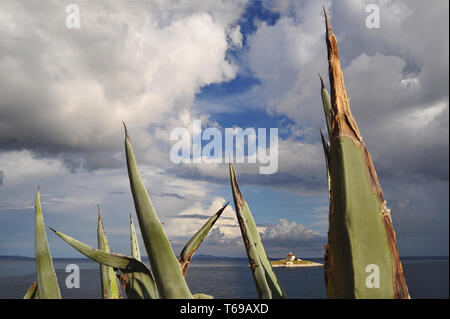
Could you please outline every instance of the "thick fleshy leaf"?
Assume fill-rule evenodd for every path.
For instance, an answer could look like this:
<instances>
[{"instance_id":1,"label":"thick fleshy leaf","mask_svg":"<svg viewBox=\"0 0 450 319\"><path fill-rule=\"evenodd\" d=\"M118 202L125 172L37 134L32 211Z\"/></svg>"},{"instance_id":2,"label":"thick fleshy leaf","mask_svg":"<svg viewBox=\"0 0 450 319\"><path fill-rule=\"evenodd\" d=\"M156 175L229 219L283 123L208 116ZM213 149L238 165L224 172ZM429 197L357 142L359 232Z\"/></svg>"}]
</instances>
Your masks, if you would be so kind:
<instances>
[{"instance_id":1,"label":"thick fleshy leaf","mask_svg":"<svg viewBox=\"0 0 450 319\"><path fill-rule=\"evenodd\" d=\"M331 87L332 129L330 137L329 168L331 182L329 228L325 259L325 274L328 298L408 298L409 295L397 249L395 236L390 215L372 160L351 111L340 64L337 42L325 10L325 14L330 83Z\"/></svg>"},{"instance_id":2,"label":"thick fleshy leaf","mask_svg":"<svg viewBox=\"0 0 450 319\"><path fill-rule=\"evenodd\" d=\"M130 213L130 235L131 249L132 257L133 257L138 260L141 260L141 256L139 246L135 228L132 216Z\"/></svg>"},{"instance_id":3,"label":"thick fleshy leaf","mask_svg":"<svg viewBox=\"0 0 450 319\"><path fill-rule=\"evenodd\" d=\"M140 175L130 140L125 126L126 135L125 144L127 166L131 190L142 236L160 297L166 299L180 299L193 298L182 273L179 263L163 230L162 225L157 216L146 189Z\"/></svg>"},{"instance_id":4,"label":"thick fleshy leaf","mask_svg":"<svg viewBox=\"0 0 450 319\"><path fill-rule=\"evenodd\" d=\"M40 192L38 187L35 204L35 246L36 268L38 291L41 299L60 299L61 297L59 286L48 244L46 232L40 200Z\"/></svg>"},{"instance_id":5,"label":"thick fleshy leaf","mask_svg":"<svg viewBox=\"0 0 450 319\"><path fill-rule=\"evenodd\" d=\"M208 220L200 229L189 241L185 246L180 254L179 259L180 266L182 270L183 276L185 276L191 260L193 256L204 239L207 236L217 220L221 215L224 210L228 205L228 203L225 205L210 218Z\"/></svg>"},{"instance_id":6,"label":"thick fleshy leaf","mask_svg":"<svg viewBox=\"0 0 450 319\"><path fill-rule=\"evenodd\" d=\"M321 83L321 94L323 106L324 113L326 121L328 136L329 139L331 137L331 133L332 127L331 129L333 113L331 105L331 101L330 96L325 86L324 82L322 78L319 73L319 75Z\"/></svg>"},{"instance_id":7,"label":"thick fleshy leaf","mask_svg":"<svg viewBox=\"0 0 450 319\"><path fill-rule=\"evenodd\" d=\"M138 272L133 272L129 273L122 273L119 277L122 285L127 295L127 299L156 299L157 297L156 287L153 278L144 273Z\"/></svg>"},{"instance_id":8,"label":"thick fleshy leaf","mask_svg":"<svg viewBox=\"0 0 450 319\"><path fill-rule=\"evenodd\" d=\"M37 287L37 283L35 280L33 283L27 291L23 298L24 299L39 299L39 295Z\"/></svg>"},{"instance_id":9,"label":"thick fleshy leaf","mask_svg":"<svg viewBox=\"0 0 450 319\"><path fill-rule=\"evenodd\" d=\"M100 264L101 282L102 291L102 295L104 299L119 299L120 295L120 291L117 278L113 268L109 266L107 266ZM98 220L97 231L98 249L109 253L110 249L104 229L102 220L101 216L100 207L98 207Z\"/></svg>"},{"instance_id":10,"label":"thick fleshy leaf","mask_svg":"<svg viewBox=\"0 0 450 319\"><path fill-rule=\"evenodd\" d=\"M214 299L214 297L210 295L199 293L200 294L195 294L193 295L194 299Z\"/></svg>"},{"instance_id":11,"label":"thick fleshy leaf","mask_svg":"<svg viewBox=\"0 0 450 319\"><path fill-rule=\"evenodd\" d=\"M321 130L320 132L321 136L321 140L323 148L326 166L327 178L328 187L329 197L330 199L331 188L331 184L329 166L329 156L330 148L329 143L324 136Z\"/></svg>"},{"instance_id":12,"label":"thick fleshy leaf","mask_svg":"<svg viewBox=\"0 0 450 319\"><path fill-rule=\"evenodd\" d=\"M231 164L229 165L231 186L235 205L237 218L246 249L249 261L257 291L259 297L264 299L277 298L287 298L273 270L270 262L267 256L256 225L247 203L244 199L239 189L234 170Z\"/></svg>"},{"instance_id":13,"label":"thick fleshy leaf","mask_svg":"<svg viewBox=\"0 0 450 319\"><path fill-rule=\"evenodd\" d=\"M147 278L139 280L145 288L146 292L141 295L143 296L148 296L153 299L157 298L156 286L150 269L142 262L132 257L124 255L112 253L108 253L104 251L96 249L77 240L71 237L57 231L51 228L56 234L74 248L87 257L103 265L104 265L119 269L124 273L134 273L132 274L140 273L144 274ZM141 279L143 275L138 275Z\"/></svg>"}]
</instances>

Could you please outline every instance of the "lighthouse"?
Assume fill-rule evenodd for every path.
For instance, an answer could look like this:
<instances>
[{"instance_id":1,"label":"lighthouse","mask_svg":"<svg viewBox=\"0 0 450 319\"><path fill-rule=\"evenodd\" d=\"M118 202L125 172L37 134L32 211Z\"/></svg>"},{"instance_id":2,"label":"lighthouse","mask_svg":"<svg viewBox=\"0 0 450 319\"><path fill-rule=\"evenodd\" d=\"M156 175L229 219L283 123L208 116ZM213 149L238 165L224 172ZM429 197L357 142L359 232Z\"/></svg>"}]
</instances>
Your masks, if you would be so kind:
<instances>
[{"instance_id":1,"label":"lighthouse","mask_svg":"<svg viewBox=\"0 0 450 319\"><path fill-rule=\"evenodd\" d=\"M293 261L295 260L295 256L292 252L291 250L289 253L290 254L288 254L286 259L289 261Z\"/></svg>"}]
</instances>

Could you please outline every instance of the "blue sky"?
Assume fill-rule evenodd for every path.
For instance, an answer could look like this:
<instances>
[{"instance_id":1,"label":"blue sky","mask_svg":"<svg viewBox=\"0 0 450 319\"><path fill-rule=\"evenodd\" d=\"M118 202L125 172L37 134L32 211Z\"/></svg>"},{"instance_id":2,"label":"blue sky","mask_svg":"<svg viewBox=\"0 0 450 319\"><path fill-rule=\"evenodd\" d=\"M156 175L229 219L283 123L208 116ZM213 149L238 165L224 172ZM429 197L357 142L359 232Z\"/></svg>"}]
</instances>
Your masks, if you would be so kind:
<instances>
[{"instance_id":1,"label":"blue sky","mask_svg":"<svg viewBox=\"0 0 450 319\"><path fill-rule=\"evenodd\" d=\"M124 159L122 120L127 123L142 175L176 254L206 219L227 202L232 203L227 164L173 164L169 155L174 142L169 137L174 128L192 129L193 120L201 118L203 128L216 127L224 133L225 128L279 128L278 172L270 175L258 174L259 164L235 164L239 185L253 213L269 256L283 256L290 250L303 257L321 257L327 240L328 206L326 175L319 130L325 128L320 95L319 72L326 80L328 73L322 4L327 8L338 40L344 75L353 113L374 161L392 217L401 256L448 255L448 108L448 1L438 0L431 6L422 1L289 1L155 1L142 2L112 1L80 2L80 29L65 28L65 6L57 1L45 1L37 7L30 2L5 1L0 10L0 72L10 75L0 79L0 213L3 221L0 225L0 255L34 255L34 195L39 184L46 225L96 246L97 203L101 206L105 228L113 251L129 254L128 217L134 211ZM244 257L245 252L234 212L234 205L230 205L198 253ZM54 257L80 257L54 234L48 233L50 245ZM380 29L367 29L365 6L370 3L378 3L381 15Z\"/></svg>"}]
</instances>

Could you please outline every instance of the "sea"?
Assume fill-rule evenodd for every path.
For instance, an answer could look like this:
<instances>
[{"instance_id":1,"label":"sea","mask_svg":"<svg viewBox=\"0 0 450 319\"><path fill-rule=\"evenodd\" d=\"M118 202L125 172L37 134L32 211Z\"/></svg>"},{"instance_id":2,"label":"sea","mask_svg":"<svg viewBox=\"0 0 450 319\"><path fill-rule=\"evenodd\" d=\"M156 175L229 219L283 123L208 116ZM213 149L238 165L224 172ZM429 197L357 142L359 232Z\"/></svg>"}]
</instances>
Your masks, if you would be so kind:
<instances>
[{"instance_id":1,"label":"sea","mask_svg":"<svg viewBox=\"0 0 450 319\"><path fill-rule=\"evenodd\" d=\"M202 293L214 296L215 298L238 299L258 298L248 263L247 258L198 258L194 256L185 278L192 293ZM402 261L407 284L412 298L423 299L449 299L449 257L404 257ZM72 299L96 299L102 297L100 285L99 265L88 259L66 259L54 258L54 265L58 278L62 297ZM273 268L288 298L309 299L321 299L326 297L323 267L307 267L303 268ZM0 262L0 299L21 299L29 287L36 278L34 258L1 257ZM80 270L80 283L79 288L66 288L66 278L71 274L65 270L69 264L77 264ZM323 263L323 259L312 258L308 260Z\"/></svg>"}]
</instances>

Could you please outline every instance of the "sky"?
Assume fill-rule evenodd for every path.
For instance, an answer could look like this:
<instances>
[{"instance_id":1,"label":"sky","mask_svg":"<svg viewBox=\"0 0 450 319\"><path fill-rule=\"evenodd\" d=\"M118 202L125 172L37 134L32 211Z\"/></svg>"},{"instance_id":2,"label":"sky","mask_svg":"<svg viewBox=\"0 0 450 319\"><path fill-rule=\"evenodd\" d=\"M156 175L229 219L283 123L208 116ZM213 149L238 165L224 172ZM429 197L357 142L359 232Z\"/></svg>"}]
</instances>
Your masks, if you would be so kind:
<instances>
[{"instance_id":1,"label":"sky","mask_svg":"<svg viewBox=\"0 0 450 319\"><path fill-rule=\"evenodd\" d=\"M259 174L259 163L234 164L239 186L253 214L269 257L282 257L292 250L298 257L323 257L328 228L328 201L325 165L319 131L326 129L320 94L319 73L328 78L323 5L327 10L339 43L340 57L351 108L374 162L391 214L401 256L449 256L449 1L442 0L426 1L417 0L261 1L105 1L70 1L79 7L79 28L67 28L67 3L60 1L2 1L0 11L0 123L0 255L34 256L34 197L39 184L45 224L96 247L97 203L101 207L104 225L112 252L130 254L129 215L136 219L126 168L122 120L127 125L142 176L163 227L177 255L202 224L226 202L230 204L197 253L220 256L245 257L245 250L236 219L226 163L172 163L169 153L175 142L169 138L174 128L185 128L192 133L192 122L198 118L203 128L278 128L278 171L273 174ZM82 257L49 230L48 239L53 257ZM380 13L379 28L368 28L366 6L377 3ZM146 254L141 240L141 253Z\"/></svg>"}]
</instances>

